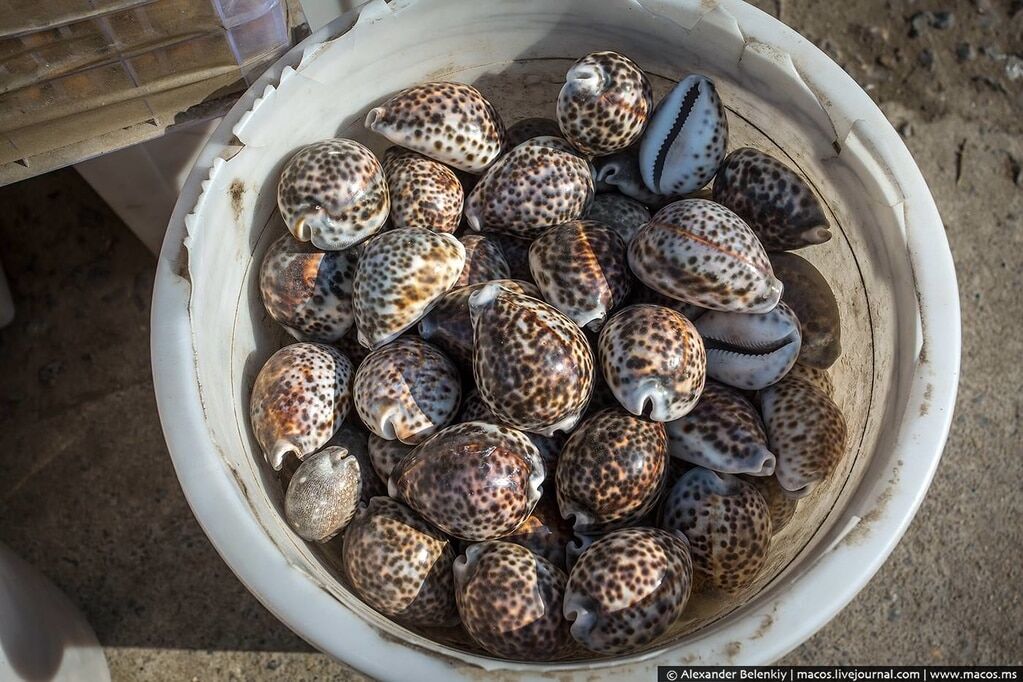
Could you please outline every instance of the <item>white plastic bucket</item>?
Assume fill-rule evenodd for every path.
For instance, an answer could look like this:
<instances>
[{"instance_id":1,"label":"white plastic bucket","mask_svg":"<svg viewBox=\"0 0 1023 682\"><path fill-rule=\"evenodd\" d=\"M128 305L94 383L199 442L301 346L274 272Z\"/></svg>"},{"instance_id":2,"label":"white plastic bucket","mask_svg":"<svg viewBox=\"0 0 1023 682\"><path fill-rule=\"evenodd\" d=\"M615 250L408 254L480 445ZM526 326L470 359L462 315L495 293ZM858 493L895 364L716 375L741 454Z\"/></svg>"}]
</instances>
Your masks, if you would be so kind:
<instances>
[{"instance_id":1,"label":"white plastic bucket","mask_svg":"<svg viewBox=\"0 0 1023 682\"><path fill-rule=\"evenodd\" d=\"M493 0L379 0L314 34L264 74L227 116L200 157L175 209L161 254L153 305L153 363L160 414L178 476L194 512L217 549L248 588L285 623L318 648L378 678L450 679L499 670L509 677L585 671L590 678L650 678L656 664L769 663L802 642L838 612L876 572L906 528L924 495L940 456L952 415L959 366L960 322L954 270L940 218L920 172L896 133L864 92L817 48L772 18L737 0L527 0L516 2ZM280 486L268 472L247 424L248 395L258 367L285 339L264 313L255 281L262 253L283 228L276 214L275 185L283 162L301 145L334 135L356 137L379 152L386 144L361 129L363 113L403 87L432 79L474 82L510 123L526 116L551 115L565 69L576 57L601 48L627 53L651 74L658 94L689 71L713 77L729 111L732 145L756 145L801 168L825 200L837 234L830 243L802 251L827 276L842 303L844 355L832 370L838 403L849 421L849 450L838 472L802 504L796 520L776 537L768 570L750 592L734 602L697 600L686 620L650 649L629 657L537 664L503 662L435 641L394 624L362 604L336 579L334 548L313 547L299 539L282 520Z\"/></svg>"}]
</instances>

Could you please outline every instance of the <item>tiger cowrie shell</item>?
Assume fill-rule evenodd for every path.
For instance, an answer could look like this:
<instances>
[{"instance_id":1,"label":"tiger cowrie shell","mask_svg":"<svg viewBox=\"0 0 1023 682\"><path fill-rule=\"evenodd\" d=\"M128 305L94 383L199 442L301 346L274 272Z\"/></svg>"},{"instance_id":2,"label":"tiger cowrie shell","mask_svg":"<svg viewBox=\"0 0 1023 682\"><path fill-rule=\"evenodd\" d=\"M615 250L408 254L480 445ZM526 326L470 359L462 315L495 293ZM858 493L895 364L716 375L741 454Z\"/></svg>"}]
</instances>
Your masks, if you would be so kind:
<instances>
[{"instance_id":1,"label":"tiger cowrie shell","mask_svg":"<svg viewBox=\"0 0 1023 682\"><path fill-rule=\"evenodd\" d=\"M772 311L761 313L738 313L710 311L700 317L695 324L703 339L707 352L707 375L716 380L742 390L758 390L777 382L791 369L800 353L801 338L799 321L791 309L782 301Z\"/></svg>"},{"instance_id":2,"label":"tiger cowrie shell","mask_svg":"<svg viewBox=\"0 0 1023 682\"><path fill-rule=\"evenodd\" d=\"M641 137L653 108L652 90L646 75L633 61L623 55L609 51L589 53L574 63L567 73L557 101L557 119L565 139L577 149L590 156L605 155L627 148Z\"/></svg>"},{"instance_id":3,"label":"tiger cowrie shell","mask_svg":"<svg viewBox=\"0 0 1023 682\"><path fill-rule=\"evenodd\" d=\"M782 489L775 476L742 476L743 479L755 487L764 499L767 505L773 533L778 534L792 519L797 509L798 500L791 497Z\"/></svg>"},{"instance_id":4,"label":"tiger cowrie shell","mask_svg":"<svg viewBox=\"0 0 1023 682\"><path fill-rule=\"evenodd\" d=\"M373 469L379 478L386 484L393 469L402 458L412 451L414 446L406 444L396 439L390 440L382 438L374 433L370 433L368 441L368 453Z\"/></svg>"},{"instance_id":5,"label":"tiger cowrie shell","mask_svg":"<svg viewBox=\"0 0 1023 682\"><path fill-rule=\"evenodd\" d=\"M661 306L638 304L619 311L605 324L598 339L598 354L604 378L618 402L634 416L648 415L653 421L668 422L682 418L696 406L704 387L707 359L702 340L692 323L678 312Z\"/></svg>"},{"instance_id":6,"label":"tiger cowrie shell","mask_svg":"<svg viewBox=\"0 0 1023 682\"><path fill-rule=\"evenodd\" d=\"M645 186L653 192L664 195L685 195L701 189L713 178L724 158L728 135L728 127L724 108L713 84L707 77L693 74L683 79L659 102L641 142L639 154L639 166Z\"/></svg>"},{"instance_id":7,"label":"tiger cowrie shell","mask_svg":"<svg viewBox=\"0 0 1023 682\"><path fill-rule=\"evenodd\" d=\"M384 152L382 164L386 179L390 198L390 221L395 228L420 227L439 232L454 232L460 223L464 200L462 185L453 171L446 166L417 152L397 147L391 147Z\"/></svg>"},{"instance_id":8,"label":"tiger cowrie shell","mask_svg":"<svg viewBox=\"0 0 1023 682\"><path fill-rule=\"evenodd\" d=\"M515 660L547 660L560 657L570 640L569 625L562 612L564 593L567 578L561 568L519 545L501 541L488 541L471 545L453 564L456 601L463 625L474 641L491 653Z\"/></svg>"},{"instance_id":9,"label":"tiger cowrie shell","mask_svg":"<svg viewBox=\"0 0 1023 682\"><path fill-rule=\"evenodd\" d=\"M475 230L499 232L519 237L534 238L549 227L579 218L588 207L594 193L593 172L589 162L572 151L562 139L551 137L537 137L526 141L511 150L489 169L467 198L464 212L470 227Z\"/></svg>"},{"instance_id":10,"label":"tiger cowrie shell","mask_svg":"<svg viewBox=\"0 0 1023 682\"><path fill-rule=\"evenodd\" d=\"M571 523L562 516L557 501L556 493L553 486L545 486L545 490L536 506L523 523L510 534L502 537L502 540L523 546L539 556L543 557L561 569L566 569L566 548L573 539L573 531ZM555 474L552 470L547 473L549 478Z\"/></svg>"},{"instance_id":11,"label":"tiger cowrie shell","mask_svg":"<svg viewBox=\"0 0 1023 682\"><path fill-rule=\"evenodd\" d=\"M464 245L466 255L464 267L453 288L495 280L510 278L510 268L498 243L484 235L476 234L469 234L459 237L459 241Z\"/></svg>"},{"instance_id":12,"label":"tiger cowrie shell","mask_svg":"<svg viewBox=\"0 0 1023 682\"><path fill-rule=\"evenodd\" d=\"M558 122L550 118L534 117L520 120L506 129L506 148L510 150L529 139L546 136L558 137L562 135Z\"/></svg>"},{"instance_id":13,"label":"tiger cowrie shell","mask_svg":"<svg viewBox=\"0 0 1023 682\"><path fill-rule=\"evenodd\" d=\"M627 245L642 226L649 222L651 216L649 211L645 205L636 200L616 192L596 194L590 207L584 216L585 219L598 221L612 228L623 240Z\"/></svg>"},{"instance_id":14,"label":"tiger cowrie shell","mask_svg":"<svg viewBox=\"0 0 1023 682\"><path fill-rule=\"evenodd\" d=\"M571 631L573 638L588 650L604 654L634 653L667 632L684 610L692 589L693 565L688 542L684 536L654 528L634 527L615 531L593 541L581 554L570 572L564 600L564 616L572 622Z\"/></svg>"},{"instance_id":15,"label":"tiger cowrie shell","mask_svg":"<svg viewBox=\"0 0 1023 682\"><path fill-rule=\"evenodd\" d=\"M784 252L769 255L776 276L784 285L782 300L789 305L799 319L802 338L798 362L823 370L833 365L841 355L841 321L838 303L834 293L824 276L809 262L798 255Z\"/></svg>"},{"instance_id":16,"label":"tiger cowrie shell","mask_svg":"<svg viewBox=\"0 0 1023 682\"><path fill-rule=\"evenodd\" d=\"M543 436L535 433L523 432L537 448L544 465L545 474L549 477L554 477L558 457L563 447L565 438L558 436ZM462 411L458 418L460 422L480 421L505 426L510 426L498 418L480 397L479 392L474 390L463 399Z\"/></svg>"},{"instance_id":17,"label":"tiger cowrie shell","mask_svg":"<svg viewBox=\"0 0 1023 682\"><path fill-rule=\"evenodd\" d=\"M354 312L359 342L368 348L376 349L393 340L420 320L444 293L452 287L460 275L465 263L465 248L453 235L436 233L424 228L403 228L383 232L366 245L356 272L353 293Z\"/></svg>"},{"instance_id":18,"label":"tiger cowrie shell","mask_svg":"<svg viewBox=\"0 0 1023 682\"><path fill-rule=\"evenodd\" d=\"M784 379L759 392L761 408L770 447L777 459L775 474L781 487L792 497L799 498L810 494L816 486L834 471L844 454L847 434L845 419L835 402L825 393L810 382L793 379Z\"/></svg>"},{"instance_id":19,"label":"tiger cowrie shell","mask_svg":"<svg viewBox=\"0 0 1023 682\"><path fill-rule=\"evenodd\" d=\"M353 391L356 410L366 427L382 438L415 445L453 421L458 409L461 393L461 382L456 367L443 353L427 343L414 337L404 337L374 351L365 359L356 372Z\"/></svg>"},{"instance_id":20,"label":"tiger cowrie shell","mask_svg":"<svg viewBox=\"0 0 1023 682\"><path fill-rule=\"evenodd\" d=\"M714 182L713 195L714 200L728 207L747 222L767 249L773 251L786 251L822 243L831 239L830 227L821 205L814 193L800 175L773 157L756 149L745 147L732 151L722 164Z\"/></svg>"},{"instance_id":21,"label":"tiger cowrie shell","mask_svg":"<svg viewBox=\"0 0 1023 682\"><path fill-rule=\"evenodd\" d=\"M321 251L309 243L297 241L291 234L284 234L269 247L261 264L259 282L261 295L268 313L296 339L328 343L335 342L345 335L354 323L352 292L358 257L354 249L342 251Z\"/></svg>"},{"instance_id":22,"label":"tiger cowrie shell","mask_svg":"<svg viewBox=\"0 0 1023 682\"><path fill-rule=\"evenodd\" d=\"M697 466L683 475L669 493L662 508L661 528L683 532L689 541L694 567L714 587L727 592L735 592L749 586L757 577L765 564L772 534L771 518L766 502L754 487L736 476L717 473Z\"/></svg>"},{"instance_id":23,"label":"tiger cowrie shell","mask_svg":"<svg viewBox=\"0 0 1023 682\"><path fill-rule=\"evenodd\" d=\"M765 251L751 230L740 218L723 206L701 199L687 199L670 204L662 209L637 234L629 246L629 263L636 276L650 288L669 297L713 310L754 313L765 312L774 308L780 299L783 285L775 276Z\"/></svg>"},{"instance_id":24,"label":"tiger cowrie shell","mask_svg":"<svg viewBox=\"0 0 1023 682\"><path fill-rule=\"evenodd\" d=\"M529 254L530 268L533 278L545 300L574 321L578 326L595 330L599 328L612 310L619 306L627 294L631 285L631 275L627 263L625 242L610 228L596 221L576 220L550 228L532 242Z\"/></svg>"},{"instance_id":25,"label":"tiger cowrie shell","mask_svg":"<svg viewBox=\"0 0 1023 682\"><path fill-rule=\"evenodd\" d=\"M541 301L514 292L492 281L470 295L469 304L474 336L473 372L481 398L499 419L514 427L548 436L559 430L571 431L586 408L593 388L594 359L587 339L571 320L555 308Z\"/></svg>"},{"instance_id":26,"label":"tiger cowrie shell","mask_svg":"<svg viewBox=\"0 0 1023 682\"><path fill-rule=\"evenodd\" d=\"M335 138L308 145L297 152L285 165L278 186L278 207L291 233L301 241L311 241L316 247L327 250L343 250L352 247L380 230L388 216L390 203L383 168L371 151L359 143L349 139Z\"/></svg>"},{"instance_id":27,"label":"tiger cowrie shell","mask_svg":"<svg viewBox=\"0 0 1023 682\"><path fill-rule=\"evenodd\" d=\"M595 172L595 185L598 192L617 192L651 207L658 207L670 201L670 197L653 192L645 186L639 167L638 150L631 149L594 160Z\"/></svg>"},{"instance_id":28,"label":"tiger cowrie shell","mask_svg":"<svg viewBox=\"0 0 1023 682\"><path fill-rule=\"evenodd\" d=\"M707 384L695 409L683 418L670 422L666 426L670 455L684 461L722 473L737 474L745 473L758 476L768 476L773 473L776 465L775 456L767 446L767 438L760 415L751 403L735 389L711 381Z\"/></svg>"},{"instance_id":29,"label":"tiger cowrie shell","mask_svg":"<svg viewBox=\"0 0 1023 682\"><path fill-rule=\"evenodd\" d=\"M254 435L271 466L276 470L280 469L287 454L292 453L301 459L317 450L330 440L347 414L351 404L351 379L354 371L350 361L338 351L328 346L303 342L285 346L270 357L257 375L250 398L250 419Z\"/></svg>"},{"instance_id":30,"label":"tiger cowrie shell","mask_svg":"<svg viewBox=\"0 0 1023 682\"><path fill-rule=\"evenodd\" d=\"M410 509L396 500L386 497L377 497L370 500L367 508L353 519L345 532L342 550L342 563L350 583L356 594L374 608L404 623L428 627L453 625L458 619L454 596L452 568L456 553L450 541Z\"/></svg>"},{"instance_id":31,"label":"tiger cowrie shell","mask_svg":"<svg viewBox=\"0 0 1023 682\"><path fill-rule=\"evenodd\" d=\"M532 277L529 269L528 254L532 240L498 233L484 233L487 238L499 245L510 270L510 278L527 282L532 282Z\"/></svg>"},{"instance_id":32,"label":"tiger cowrie shell","mask_svg":"<svg viewBox=\"0 0 1023 682\"><path fill-rule=\"evenodd\" d=\"M418 331L422 338L435 344L448 354L452 359L466 367L470 367L472 362L473 340L473 332L469 306L469 298L472 293L482 288L488 282L482 282L454 289L444 294L430 311L419 323ZM535 298L540 298L539 290L532 284L520 280L501 279L494 280L509 290Z\"/></svg>"},{"instance_id":33,"label":"tiger cowrie shell","mask_svg":"<svg viewBox=\"0 0 1023 682\"><path fill-rule=\"evenodd\" d=\"M302 539L318 542L326 542L338 534L356 514L361 494L363 476L371 476L370 472L361 470L359 461L343 447L331 446L305 458L295 472L287 488L284 507L286 520Z\"/></svg>"},{"instance_id":34,"label":"tiger cowrie shell","mask_svg":"<svg viewBox=\"0 0 1023 682\"><path fill-rule=\"evenodd\" d=\"M477 89L469 85L449 82L429 82L405 89L381 105L370 110L365 120L365 126L396 144L472 174L482 172L499 157L504 145L504 126L496 110Z\"/></svg>"},{"instance_id":35,"label":"tiger cowrie shell","mask_svg":"<svg viewBox=\"0 0 1023 682\"><path fill-rule=\"evenodd\" d=\"M820 369L803 364L798 361L785 376L785 380L797 380L807 382L820 390L833 399L835 392L833 382L827 370Z\"/></svg>"},{"instance_id":36,"label":"tiger cowrie shell","mask_svg":"<svg viewBox=\"0 0 1023 682\"><path fill-rule=\"evenodd\" d=\"M389 480L389 494L407 504L440 530L455 537L475 541L497 538L511 533L525 521L539 500L545 473L538 451L525 434L513 428L480 422L466 422L445 428L423 442L396 465Z\"/></svg>"},{"instance_id":37,"label":"tiger cowrie shell","mask_svg":"<svg viewBox=\"0 0 1023 682\"><path fill-rule=\"evenodd\" d=\"M663 424L640 419L618 408L610 408L587 418L570 436L559 457L556 476L558 503L562 515L573 520L574 531L584 534L602 533L634 523L655 506L662 492L667 460L667 440Z\"/></svg>"}]
</instances>

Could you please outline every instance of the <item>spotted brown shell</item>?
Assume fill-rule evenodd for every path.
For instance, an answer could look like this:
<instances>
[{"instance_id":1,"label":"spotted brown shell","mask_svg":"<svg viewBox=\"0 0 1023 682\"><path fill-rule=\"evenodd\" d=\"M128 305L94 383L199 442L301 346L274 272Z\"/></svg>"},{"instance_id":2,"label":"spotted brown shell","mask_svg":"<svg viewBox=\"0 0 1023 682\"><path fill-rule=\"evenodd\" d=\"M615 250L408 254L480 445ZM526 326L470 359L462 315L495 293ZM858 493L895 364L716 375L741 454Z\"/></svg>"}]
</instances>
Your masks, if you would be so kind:
<instances>
[{"instance_id":1,"label":"spotted brown shell","mask_svg":"<svg viewBox=\"0 0 1023 682\"><path fill-rule=\"evenodd\" d=\"M279 471L287 454L292 453L300 459L316 451L330 440L347 414L351 401L351 383L353 368L349 360L334 348L320 344L303 342L285 346L269 358L257 375L250 398L250 417L253 433L271 466Z\"/></svg>"},{"instance_id":2,"label":"spotted brown shell","mask_svg":"<svg viewBox=\"0 0 1023 682\"><path fill-rule=\"evenodd\" d=\"M571 523L561 515L554 486L544 486L545 490L533 511L520 526L510 534L502 537L503 541L515 543L546 559L559 568L567 568L566 548L573 539L573 529ZM551 471L548 477L554 477Z\"/></svg>"},{"instance_id":3,"label":"spotted brown shell","mask_svg":"<svg viewBox=\"0 0 1023 682\"><path fill-rule=\"evenodd\" d=\"M311 241L316 247L327 250L345 250L371 236L383 226L388 216L390 202L382 166L370 150L354 140L337 138L314 143L299 150L285 165L278 186L278 207L291 233L301 241Z\"/></svg>"},{"instance_id":4,"label":"spotted brown shell","mask_svg":"<svg viewBox=\"0 0 1023 682\"><path fill-rule=\"evenodd\" d=\"M368 454L373 469L379 478L386 484L394 467L400 460L412 450L414 446L406 444L396 439L390 440L382 438L374 433L370 433L368 441Z\"/></svg>"},{"instance_id":5,"label":"spotted brown shell","mask_svg":"<svg viewBox=\"0 0 1023 682\"><path fill-rule=\"evenodd\" d=\"M495 241L483 235L475 234L469 234L459 237L459 241L464 245L466 257L462 271L453 288L494 280L510 278L510 269L499 244Z\"/></svg>"},{"instance_id":6,"label":"spotted brown shell","mask_svg":"<svg viewBox=\"0 0 1023 682\"><path fill-rule=\"evenodd\" d=\"M382 164L390 197L390 221L395 228L420 227L440 232L453 232L457 229L461 216L464 200L462 185L456 175L450 168L419 153L399 147L391 147L384 152Z\"/></svg>"},{"instance_id":7,"label":"spotted brown shell","mask_svg":"<svg viewBox=\"0 0 1023 682\"><path fill-rule=\"evenodd\" d=\"M606 192L595 196L584 218L590 220L595 220L604 224L616 231L626 244L630 243L635 235L651 218L650 212L645 205L636 200L616 192Z\"/></svg>"},{"instance_id":8,"label":"spotted brown shell","mask_svg":"<svg viewBox=\"0 0 1023 682\"><path fill-rule=\"evenodd\" d=\"M365 122L367 128L384 136L396 145L418 152L443 163L471 173L481 172L497 159L504 147L504 126L498 113L477 89L469 85L450 82L430 82L408 88L368 112Z\"/></svg>"}]
</instances>

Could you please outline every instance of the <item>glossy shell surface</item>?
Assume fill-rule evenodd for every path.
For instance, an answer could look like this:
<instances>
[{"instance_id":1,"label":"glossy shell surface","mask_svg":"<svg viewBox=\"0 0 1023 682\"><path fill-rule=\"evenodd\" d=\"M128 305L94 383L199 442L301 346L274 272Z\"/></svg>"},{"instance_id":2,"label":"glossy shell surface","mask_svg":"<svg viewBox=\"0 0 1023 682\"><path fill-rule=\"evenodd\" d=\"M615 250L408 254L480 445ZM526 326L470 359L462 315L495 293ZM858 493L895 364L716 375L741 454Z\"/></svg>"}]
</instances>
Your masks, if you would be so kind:
<instances>
[{"instance_id":1,"label":"glossy shell surface","mask_svg":"<svg viewBox=\"0 0 1023 682\"><path fill-rule=\"evenodd\" d=\"M403 501L438 528L455 537L474 541L492 539L511 533L524 522L538 502L545 473L538 451L525 434L515 429L482 422L466 422L446 428L422 443L393 469L389 483L389 495Z\"/></svg>"},{"instance_id":2,"label":"glossy shell surface","mask_svg":"<svg viewBox=\"0 0 1023 682\"><path fill-rule=\"evenodd\" d=\"M269 358L256 377L250 400L250 416L253 433L271 466L279 471L287 454L292 453L300 459L316 451L330 440L347 414L351 403L352 364L343 354L328 346L304 342L285 346Z\"/></svg>"},{"instance_id":3,"label":"glossy shell surface","mask_svg":"<svg viewBox=\"0 0 1023 682\"><path fill-rule=\"evenodd\" d=\"M596 188L600 192L616 192L640 202L650 207L658 207L669 201L669 197L650 190L644 182L639 166L638 149L633 148L603 157L594 160Z\"/></svg>"},{"instance_id":4,"label":"glossy shell surface","mask_svg":"<svg viewBox=\"0 0 1023 682\"><path fill-rule=\"evenodd\" d=\"M565 594L564 614L572 622L571 631L573 638L588 650L608 655L633 653L655 640L669 629L686 607L692 588L693 567L688 544L684 537L655 528L635 527L612 532L596 540L583 551L570 572Z\"/></svg>"},{"instance_id":5,"label":"glossy shell surface","mask_svg":"<svg viewBox=\"0 0 1023 682\"><path fill-rule=\"evenodd\" d=\"M403 228L384 232L366 245L356 272L353 295L355 318L359 342L368 348L375 349L393 340L421 319L442 295L455 284L465 264L465 248L456 238L448 234L439 234L424 228Z\"/></svg>"},{"instance_id":6,"label":"glossy shell surface","mask_svg":"<svg viewBox=\"0 0 1023 682\"><path fill-rule=\"evenodd\" d=\"M455 168L472 173L481 172L496 160L504 146L504 126L496 110L476 88L466 84L447 82L429 82L405 89L381 105L368 111L365 123L367 128L385 137L395 144L420 153Z\"/></svg>"},{"instance_id":7,"label":"glossy shell surface","mask_svg":"<svg viewBox=\"0 0 1023 682\"><path fill-rule=\"evenodd\" d=\"M617 192L609 192L596 195L584 218L601 222L616 231L627 245L643 225L650 221L651 215L646 206L640 202Z\"/></svg>"},{"instance_id":8,"label":"glossy shell surface","mask_svg":"<svg viewBox=\"0 0 1023 682\"><path fill-rule=\"evenodd\" d=\"M728 125L723 105L711 80L701 75L694 74L683 79L659 102L643 137L639 154L639 166L645 185L653 192L664 195L685 195L701 189L713 178L724 157L728 136Z\"/></svg>"},{"instance_id":9,"label":"glossy shell surface","mask_svg":"<svg viewBox=\"0 0 1023 682\"><path fill-rule=\"evenodd\" d=\"M464 200L463 188L455 173L445 165L416 152L398 147L390 147L383 155L382 166L386 177L390 200L390 221L395 228L420 227L439 232L455 232L461 218Z\"/></svg>"},{"instance_id":10,"label":"glossy shell surface","mask_svg":"<svg viewBox=\"0 0 1023 682\"><path fill-rule=\"evenodd\" d=\"M515 543L546 559L556 566L563 569L567 568L566 557L566 550L573 537L572 524L561 515L554 487L545 485L545 489L538 504L524 522L510 534L502 537L503 541ZM548 480L554 476L551 471Z\"/></svg>"},{"instance_id":11,"label":"glossy shell surface","mask_svg":"<svg viewBox=\"0 0 1023 682\"><path fill-rule=\"evenodd\" d=\"M390 203L383 168L372 152L358 142L337 138L314 143L298 151L285 166L278 185L278 206L291 233L301 241L311 241L316 247L327 250L344 250L366 239L382 228L388 216Z\"/></svg>"},{"instance_id":12,"label":"glossy shell surface","mask_svg":"<svg viewBox=\"0 0 1023 682\"><path fill-rule=\"evenodd\" d=\"M368 453L373 469L378 477L386 485L391 472L400 460L415 447L404 443L396 439L390 440L382 438L374 433L371 433L368 440Z\"/></svg>"},{"instance_id":13,"label":"glossy shell surface","mask_svg":"<svg viewBox=\"0 0 1023 682\"><path fill-rule=\"evenodd\" d=\"M456 601L463 625L474 641L491 653L508 658L529 661L554 659L560 656L570 640L569 624L562 613L566 576L561 568L519 545L498 541L487 541L468 546L464 555L455 560L454 573Z\"/></svg>"},{"instance_id":14,"label":"glossy shell surface","mask_svg":"<svg viewBox=\"0 0 1023 682\"><path fill-rule=\"evenodd\" d=\"M458 410L461 393L461 381L456 366L442 352L416 337L403 337L373 352L365 359L356 372L353 391L356 410L363 423L376 435L387 440L397 440L410 445L418 444L454 420Z\"/></svg>"},{"instance_id":15,"label":"glossy shell surface","mask_svg":"<svg viewBox=\"0 0 1023 682\"><path fill-rule=\"evenodd\" d=\"M707 360L703 342L692 323L676 311L660 306L638 303L613 315L601 331L597 344L599 360L604 379L617 401L633 415L646 415L655 421L668 422L681 418L696 406L704 387Z\"/></svg>"},{"instance_id":16,"label":"glossy shell surface","mask_svg":"<svg viewBox=\"0 0 1023 682\"><path fill-rule=\"evenodd\" d=\"M602 51L589 54L576 61L568 71L557 101L557 118L562 133L567 141L588 156L605 155L627 148L641 137L653 108L652 88L644 72L630 59L616 52Z\"/></svg>"},{"instance_id":17,"label":"glossy shell surface","mask_svg":"<svg viewBox=\"0 0 1023 682\"><path fill-rule=\"evenodd\" d=\"M780 299L782 286L774 274L766 253L753 232L740 218L723 206L703 199L689 199L673 203L660 210L645 227L640 230L629 245L629 263L636 276L650 288L669 297L709 309L738 312L765 312L774 308Z\"/></svg>"},{"instance_id":18,"label":"glossy shell surface","mask_svg":"<svg viewBox=\"0 0 1023 682\"><path fill-rule=\"evenodd\" d=\"M610 313L621 304L629 291L632 277L626 260L626 244L616 232L599 222L588 220L575 220L550 228L532 242L529 253L530 268L533 278L545 300L582 327L598 330Z\"/></svg>"},{"instance_id":19,"label":"glossy shell surface","mask_svg":"<svg viewBox=\"0 0 1023 682\"><path fill-rule=\"evenodd\" d=\"M743 390L759 390L780 380L794 365L800 353L801 340L800 325L796 315L783 301L772 310L764 313L736 313L710 311L700 317L695 323L704 341L707 351L707 375L713 379Z\"/></svg>"},{"instance_id":20,"label":"glossy shell surface","mask_svg":"<svg viewBox=\"0 0 1023 682\"><path fill-rule=\"evenodd\" d=\"M764 499L752 485L737 477L697 467L686 472L676 483L668 495L662 509L662 528L682 531L689 540L695 570L721 591L734 592L751 584L764 566L773 533L769 510Z\"/></svg>"},{"instance_id":21,"label":"glossy shell surface","mask_svg":"<svg viewBox=\"0 0 1023 682\"><path fill-rule=\"evenodd\" d=\"M465 248L465 263L462 271L453 288L495 280L506 279L510 277L510 269L499 244L494 240L479 234L467 234L458 238Z\"/></svg>"},{"instance_id":22,"label":"glossy shell surface","mask_svg":"<svg viewBox=\"0 0 1023 682\"><path fill-rule=\"evenodd\" d=\"M482 399L502 421L517 428L549 436L558 430L569 431L575 426L586 407L593 389L594 373L594 358L587 339L573 322L555 308L539 300L513 292L496 283L489 283L471 295L469 301L474 334L473 373Z\"/></svg>"}]
</instances>

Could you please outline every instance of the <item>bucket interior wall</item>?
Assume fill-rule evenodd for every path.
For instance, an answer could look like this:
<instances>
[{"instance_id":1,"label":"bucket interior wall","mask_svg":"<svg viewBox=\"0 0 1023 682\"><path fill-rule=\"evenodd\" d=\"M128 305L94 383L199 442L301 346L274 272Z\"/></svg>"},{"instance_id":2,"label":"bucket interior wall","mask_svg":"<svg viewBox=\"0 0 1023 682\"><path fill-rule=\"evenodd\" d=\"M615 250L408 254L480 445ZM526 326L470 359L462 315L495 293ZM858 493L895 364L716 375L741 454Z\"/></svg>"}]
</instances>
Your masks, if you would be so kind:
<instances>
[{"instance_id":1,"label":"bucket interior wall","mask_svg":"<svg viewBox=\"0 0 1023 682\"><path fill-rule=\"evenodd\" d=\"M276 210L276 184L282 165L300 146L332 136L353 137L381 154L387 141L363 130L364 112L404 87L433 79L473 83L492 101L508 125L531 115L553 117L556 95L571 62L590 51L612 49L630 56L650 74L658 98L687 73L700 72L713 77L728 111L731 148L753 145L783 160L809 178L829 212L835 237L830 242L798 252L817 266L837 293L842 315L843 356L830 371L848 427L847 454L832 477L801 502L796 517L773 541L767 569L750 589L733 596L696 594L684 618L651 648L683 642L689 632L722 626L781 581L791 579L842 529L843 508L862 480L886 477L891 464L872 457L896 411L898 355L917 352L899 343L898 312L915 310L898 211L891 209L868 150L842 149L856 141L827 116L808 85L782 56L749 50L752 39L701 3L703 14L660 16L654 3L625 2L597 9L592 2L564 0L518 3L508 17L501 17L503 3L419 2L375 21L364 18L343 37L307 51L300 68L286 76L234 129L234 137L217 162L194 213L186 219L193 341L203 407L211 437L257 521L289 561L307 573L328 593L394 637L432 648L428 638L459 650L473 647L449 633L413 633L373 612L346 589L337 568L338 542L317 548L299 539L282 520L282 488L257 447L248 422L248 399L257 371L272 352L291 339L264 313L256 278L263 253L285 228Z\"/></svg>"}]
</instances>

